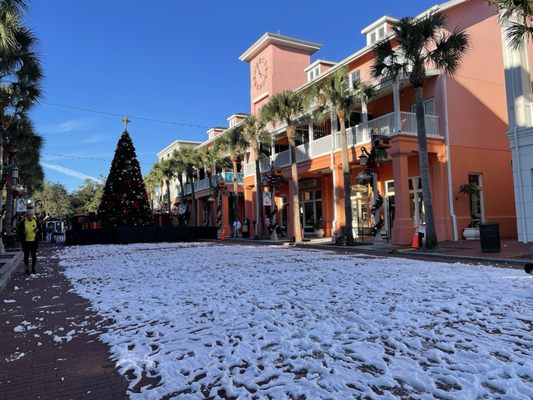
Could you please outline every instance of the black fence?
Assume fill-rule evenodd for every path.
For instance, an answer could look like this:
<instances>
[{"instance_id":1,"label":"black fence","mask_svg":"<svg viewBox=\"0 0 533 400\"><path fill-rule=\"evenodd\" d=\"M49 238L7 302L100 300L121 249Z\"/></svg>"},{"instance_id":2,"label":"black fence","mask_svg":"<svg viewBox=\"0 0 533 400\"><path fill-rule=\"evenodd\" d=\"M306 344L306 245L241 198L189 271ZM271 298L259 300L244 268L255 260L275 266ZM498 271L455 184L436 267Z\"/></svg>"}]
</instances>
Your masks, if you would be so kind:
<instances>
[{"instance_id":1,"label":"black fence","mask_svg":"<svg viewBox=\"0 0 533 400\"><path fill-rule=\"evenodd\" d=\"M72 230L67 231L65 241L66 245L116 244L143 243L172 242L180 242L193 241L205 239L217 239L217 227L132 227L130 228L108 229L104 228L100 229Z\"/></svg>"}]
</instances>

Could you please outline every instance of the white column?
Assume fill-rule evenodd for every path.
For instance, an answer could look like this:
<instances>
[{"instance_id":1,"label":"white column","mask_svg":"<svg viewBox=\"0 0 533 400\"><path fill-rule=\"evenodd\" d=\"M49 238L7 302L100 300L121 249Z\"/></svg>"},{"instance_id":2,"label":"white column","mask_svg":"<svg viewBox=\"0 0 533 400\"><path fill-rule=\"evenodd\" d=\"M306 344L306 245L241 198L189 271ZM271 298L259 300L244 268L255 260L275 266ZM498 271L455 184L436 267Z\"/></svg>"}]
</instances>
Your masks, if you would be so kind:
<instances>
[{"instance_id":1,"label":"white column","mask_svg":"<svg viewBox=\"0 0 533 400\"><path fill-rule=\"evenodd\" d=\"M400 132L401 128L400 123L400 96L399 92L400 86L398 81L393 82L393 91L394 113L394 132L396 133Z\"/></svg>"},{"instance_id":2,"label":"white column","mask_svg":"<svg viewBox=\"0 0 533 400\"><path fill-rule=\"evenodd\" d=\"M314 121L312 117L311 116L308 127L308 149L310 158L313 156L312 151L312 146L311 144L314 139Z\"/></svg>"},{"instance_id":3,"label":"white column","mask_svg":"<svg viewBox=\"0 0 533 400\"><path fill-rule=\"evenodd\" d=\"M336 150L338 146L338 136L337 117L336 113L332 110L330 113L331 125L331 130L332 144L333 150Z\"/></svg>"},{"instance_id":4,"label":"white column","mask_svg":"<svg viewBox=\"0 0 533 400\"><path fill-rule=\"evenodd\" d=\"M361 113L362 119L361 125L362 127L362 138L356 138L360 140L363 142L369 140L370 140L368 132L368 112L366 99L363 98L361 101L362 115Z\"/></svg>"}]
</instances>

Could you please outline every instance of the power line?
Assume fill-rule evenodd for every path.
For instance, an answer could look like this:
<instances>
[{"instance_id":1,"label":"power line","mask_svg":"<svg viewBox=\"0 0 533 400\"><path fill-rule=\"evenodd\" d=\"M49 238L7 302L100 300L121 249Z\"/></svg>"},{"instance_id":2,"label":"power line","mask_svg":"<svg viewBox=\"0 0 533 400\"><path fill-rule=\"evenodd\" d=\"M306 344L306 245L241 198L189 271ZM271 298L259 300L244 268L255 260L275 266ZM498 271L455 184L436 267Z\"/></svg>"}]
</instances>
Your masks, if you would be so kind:
<instances>
[{"instance_id":1,"label":"power line","mask_svg":"<svg viewBox=\"0 0 533 400\"><path fill-rule=\"evenodd\" d=\"M116 113L98 110L75 106L56 103L41 101L40 103L47 105L63 108L86 112L115 117L122 117L125 115ZM127 116L133 120L140 120L155 123L192 128L211 129L211 127L201 125L184 123L179 122L162 120L151 118L136 116Z\"/></svg>"},{"instance_id":2,"label":"power line","mask_svg":"<svg viewBox=\"0 0 533 400\"><path fill-rule=\"evenodd\" d=\"M72 159L87 160L105 162L112 162L112 160L108 159L93 157L87 157L69 154L65 154L48 152L44 152L41 154L43 154L55 157L67 158ZM153 165L153 163L141 162L139 160L139 164L148 165Z\"/></svg>"}]
</instances>

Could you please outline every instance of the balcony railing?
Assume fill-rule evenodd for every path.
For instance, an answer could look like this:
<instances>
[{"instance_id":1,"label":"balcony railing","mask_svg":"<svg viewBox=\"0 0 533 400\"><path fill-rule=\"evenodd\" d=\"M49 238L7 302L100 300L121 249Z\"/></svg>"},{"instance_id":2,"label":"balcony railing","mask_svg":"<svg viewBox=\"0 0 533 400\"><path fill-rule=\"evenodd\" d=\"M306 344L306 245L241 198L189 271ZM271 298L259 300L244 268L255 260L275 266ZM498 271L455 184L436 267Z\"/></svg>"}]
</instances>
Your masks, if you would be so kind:
<instances>
[{"instance_id":1,"label":"balcony railing","mask_svg":"<svg viewBox=\"0 0 533 400\"><path fill-rule=\"evenodd\" d=\"M227 184L233 184L234 182L234 176L233 172L226 172L218 174L219 179L223 179ZM242 173L237 173L237 182L239 185L243 185L243 180L244 174Z\"/></svg>"},{"instance_id":2,"label":"balcony railing","mask_svg":"<svg viewBox=\"0 0 533 400\"><path fill-rule=\"evenodd\" d=\"M387 136L392 136L398 134L417 134L417 129L416 114L408 112L400 112L399 131L396 132L395 113L390 113L371 120L364 124L362 123L346 130L348 147L354 146L370 141L370 136L372 132ZM315 157L329 153L333 146L333 150L340 150L340 143L339 132L335 132L329 135L296 147L296 162L302 162ZM439 129L439 120L437 116L431 115L425 115L426 135L440 136ZM289 149L271 156L275 167L284 167L290 165L290 160ZM250 176L255 174L255 165L252 163L244 165L244 176ZM262 158L261 173L266 172L270 170L270 158Z\"/></svg>"}]
</instances>

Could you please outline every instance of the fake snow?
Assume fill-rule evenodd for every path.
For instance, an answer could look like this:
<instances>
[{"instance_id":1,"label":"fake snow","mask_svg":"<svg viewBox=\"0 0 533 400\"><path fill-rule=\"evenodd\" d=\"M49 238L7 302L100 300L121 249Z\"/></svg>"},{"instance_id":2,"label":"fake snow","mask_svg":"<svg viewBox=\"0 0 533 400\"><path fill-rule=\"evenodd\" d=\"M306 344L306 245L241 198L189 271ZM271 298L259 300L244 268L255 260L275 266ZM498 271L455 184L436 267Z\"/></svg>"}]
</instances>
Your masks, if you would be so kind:
<instances>
[{"instance_id":1,"label":"fake snow","mask_svg":"<svg viewBox=\"0 0 533 400\"><path fill-rule=\"evenodd\" d=\"M16 301L11 299L4 299L3 302L8 304L13 303L17 302Z\"/></svg>"},{"instance_id":2,"label":"fake snow","mask_svg":"<svg viewBox=\"0 0 533 400\"><path fill-rule=\"evenodd\" d=\"M213 398L334 399L363 398L377 399L486 398L532 399L533 393L533 278L517 270L390 258L368 258L317 251L231 245L195 244L139 244L126 246L84 246L65 249L60 256L62 265L76 292L90 301L94 310L108 323L108 330L99 337L109 345L119 371L130 380L130 398L135 399L182 398L192 399Z\"/></svg>"}]
</instances>

